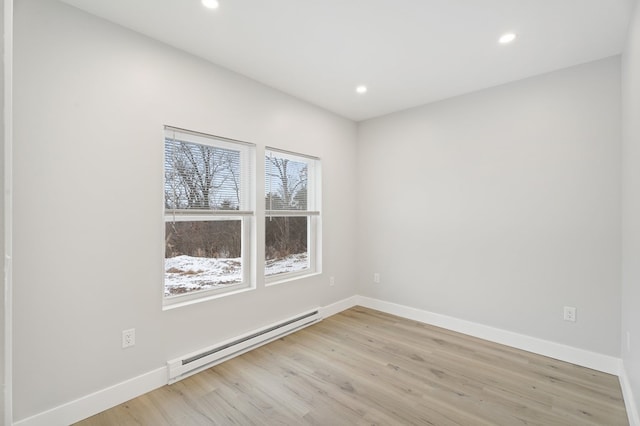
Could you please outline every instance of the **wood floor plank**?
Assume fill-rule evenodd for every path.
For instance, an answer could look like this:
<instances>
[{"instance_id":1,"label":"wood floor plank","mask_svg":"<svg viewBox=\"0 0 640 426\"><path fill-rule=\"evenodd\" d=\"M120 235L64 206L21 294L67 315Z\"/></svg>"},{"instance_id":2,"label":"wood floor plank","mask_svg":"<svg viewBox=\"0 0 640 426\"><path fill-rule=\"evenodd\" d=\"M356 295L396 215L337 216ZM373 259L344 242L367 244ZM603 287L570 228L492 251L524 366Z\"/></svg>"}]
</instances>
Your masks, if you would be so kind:
<instances>
[{"instance_id":1,"label":"wood floor plank","mask_svg":"<svg viewBox=\"0 0 640 426\"><path fill-rule=\"evenodd\" d=\"M169 386L164 387L77 423L82 426L128 425L388 425L603 425L612 426L629 424L617 377L451 331L361 307L355 307L307 328Z\"/></svg>"}]
</instances>

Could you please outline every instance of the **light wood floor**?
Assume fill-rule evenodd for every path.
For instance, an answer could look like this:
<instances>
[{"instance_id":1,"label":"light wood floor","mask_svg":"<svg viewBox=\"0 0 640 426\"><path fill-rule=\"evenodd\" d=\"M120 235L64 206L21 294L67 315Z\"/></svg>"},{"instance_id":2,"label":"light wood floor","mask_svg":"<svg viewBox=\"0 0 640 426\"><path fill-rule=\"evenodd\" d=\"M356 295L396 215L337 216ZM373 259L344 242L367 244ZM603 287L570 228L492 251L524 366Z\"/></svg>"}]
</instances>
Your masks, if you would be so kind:
<instances>
[{"instance_id":1,"label":"light wood floor","mask_svg":"<svg viewBox=\"0 0 640 426\"><path fill-rule=\"evenodd\" d=\"M360 307L356 307L331 317L317 324L172 385L166 386L78 423L85 426L95 425L363 425L628 425L618 379L614 376Z\"/></svg>"}]
</instances>

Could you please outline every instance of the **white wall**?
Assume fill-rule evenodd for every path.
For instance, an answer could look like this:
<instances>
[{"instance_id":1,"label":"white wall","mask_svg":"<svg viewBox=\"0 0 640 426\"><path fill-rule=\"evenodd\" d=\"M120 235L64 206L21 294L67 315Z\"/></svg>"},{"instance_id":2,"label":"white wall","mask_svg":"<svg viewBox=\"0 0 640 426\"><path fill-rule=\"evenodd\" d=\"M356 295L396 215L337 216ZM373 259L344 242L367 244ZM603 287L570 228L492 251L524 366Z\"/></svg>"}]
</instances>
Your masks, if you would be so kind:
<instances>
[{"instance_id":1,"label":"white wall","mask_svg":"<svg viewBox=\"0 0 640 426\"><path fill-rule=\"evenodd\" d=\"M0 381L2 388L2 403L0 403L0 425L4 424L5 412L5 390L6 386L5 375L5 350L6 346L5 335L5 299L4 262L5 253L4 252L4 196L0 196L0 259L2 259L3 281L2 289L0 296ZM5 68L6 64L4 44L5 33L4 18L4 1L0 3L0 33L2 36L2 41L0 44L0 57L4 59L0 68L0 101L2 104L0 118L0 151L0 188L3 188L4 194L4 157L5 141L4 136L5 124L5 112L4 101L5 93L4 86Z\"/></svg>"},{"instance_id":2,"label":"white wall","mask_svg":"<svg viewBox=\"0 0 640 426\"><path fill-rule=\"evenodd\" d=\"M225 70L54 1L26 0L17 2L15 14L15 114L14 335L14 417L16 421L165 365L166 360L313 307L326 305L355 294L355 267L351 260L355 251L355 124ZM162 169L164 124L172 125L256 143L259 157L265 145L321 156L323 170L324 274L266 289L260 279L256 291L162 312ZM136 327L136 347L125 350L120 348L121 330ZM336 286L328 287L330 274L336 277ZM264 165L258 160L259 173Z\"/></svg>"},{"instance_id":3,"label":"white wall","mask_svg":"<svg viewBox=\"0 0 640 426\"><path fill-rule=\"evenodd\" d=\"M359 270L360 294L511 331L607 355L620 356L620 66L618 56L363 122L359 128L358 164L359 184ZM563 305L578 307L576 324L562 321ZM372 283L373 272L381 273L381 284Z\"/></svg>"},{"instance_id":4,"label":"white wall","mask_svg":"<svg viewBox=\"0 0 640 426\"><path fill-rule=\"evenodd\" d=\"M640 24L640 7L637 2L631 19L629 37L623 57L623 144L622 219L623 226L622 301L622 356L625 369L634 397L636 409L640 407L640 191ZM630 347L627 346L627 332L630 336Z\"/></svg>"}]
</instances>

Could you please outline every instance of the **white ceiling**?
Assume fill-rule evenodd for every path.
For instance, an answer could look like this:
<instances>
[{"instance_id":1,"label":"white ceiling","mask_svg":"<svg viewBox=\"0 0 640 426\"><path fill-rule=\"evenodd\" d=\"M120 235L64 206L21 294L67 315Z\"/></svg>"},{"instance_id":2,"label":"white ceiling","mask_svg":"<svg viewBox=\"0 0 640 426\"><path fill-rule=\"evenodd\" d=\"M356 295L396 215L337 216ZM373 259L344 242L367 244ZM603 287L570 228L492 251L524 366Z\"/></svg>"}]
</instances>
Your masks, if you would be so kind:
<instances>
[{"instance_id":1,"label":"white ceiling","mask_svg":"<svg viewBox=\"0 0 640 426\"><path fill-rule=\"evenodd\" d=\"M622 51L633 0L220 0L219 10L204 9L199 0L62 0L67 3L176 47L348 118L358 121L546 72L618 54ZM515 43L504 46L497 43L498 36L507 31L514 31L519 35ZM354 93L357 84L366 84L370 90L364 96Z\"/></svg>"}]
</instances>

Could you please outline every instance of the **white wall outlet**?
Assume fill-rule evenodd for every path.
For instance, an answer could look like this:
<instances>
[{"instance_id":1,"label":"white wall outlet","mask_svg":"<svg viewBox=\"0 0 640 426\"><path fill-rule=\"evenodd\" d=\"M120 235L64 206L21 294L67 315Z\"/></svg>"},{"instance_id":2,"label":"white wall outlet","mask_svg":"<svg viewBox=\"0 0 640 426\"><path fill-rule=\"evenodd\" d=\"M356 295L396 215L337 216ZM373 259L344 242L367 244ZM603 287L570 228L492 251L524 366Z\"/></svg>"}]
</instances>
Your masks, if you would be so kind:
<instances>
[{"instance_id":1,"label":"white wall outlet","mask_svg":"<svg viewBox=\"0 0 640 426\"><path fill-rule=\"evenodd\" d=\"M564 320L566 321L575 322L576 320L576 309L575 307L565 306L564 309Z\"/></svg>"},{"instance_id":2,"label":"white wall outlet","mask_svg":"<svg viewBox=\"0 0 640 426\"><path fill-rule=\"evenodd\" d=\"M373 282L376 283L380 283L381 281L380 273L377 273L377 272L373 274Z\"/></svg>"},{"instance_id":3,"label":"white wall outlet","mask_svg":"<svg viewBox=\"0 0 640 426\"><path fill-rule=\"evenodd\" d=\"M329 284L330 286L334 286L335 284L335 278L336 277L333 276L329 277Z\"/></svg>"},{"instance_id":4,"label":"white wall outlet","mask_svg":"<svg viewBox=\"0 0 640 426\"><path fill-rule=\"evenodd\" d=\"M125 348L130 347L135 345L135 329L130 329L126 330L122 330L122 348Z\"/></svg>"}]
</instances>

